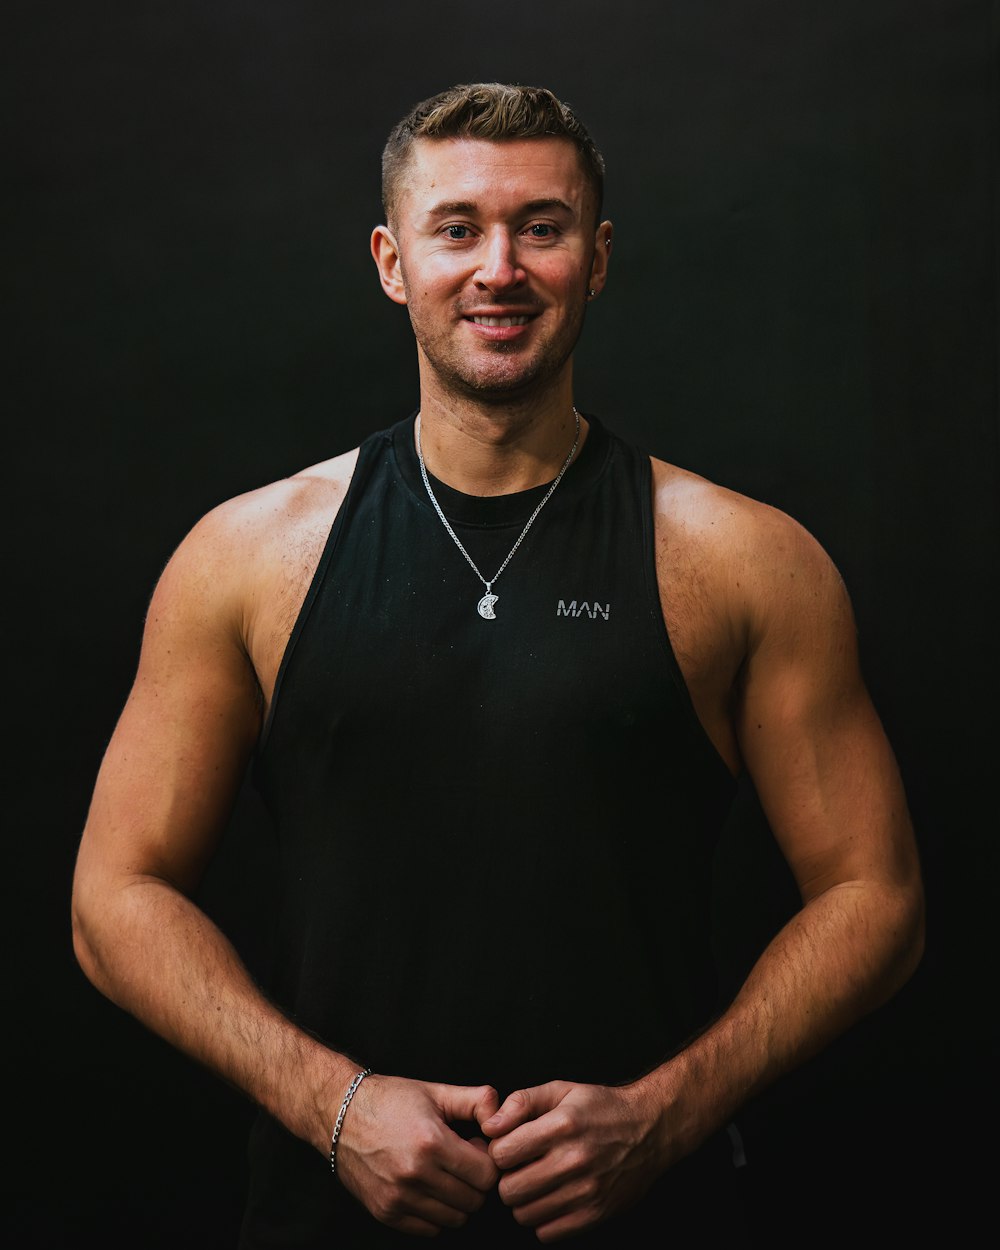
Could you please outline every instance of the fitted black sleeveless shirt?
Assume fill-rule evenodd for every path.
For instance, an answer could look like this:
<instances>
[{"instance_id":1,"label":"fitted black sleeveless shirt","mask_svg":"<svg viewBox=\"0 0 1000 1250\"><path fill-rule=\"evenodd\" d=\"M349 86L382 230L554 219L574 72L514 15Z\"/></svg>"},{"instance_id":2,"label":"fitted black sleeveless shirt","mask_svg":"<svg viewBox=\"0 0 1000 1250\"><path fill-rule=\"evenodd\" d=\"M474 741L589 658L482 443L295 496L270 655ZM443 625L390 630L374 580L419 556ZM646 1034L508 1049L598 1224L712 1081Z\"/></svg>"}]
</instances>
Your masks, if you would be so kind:
<instances>
[{"instance_id":1,"label":"fitted black sleeveless shirt","mask_svg":"<svg viewBox=\"0 0 1000 1250\"><path fill-rule=\"evenodd\" d=\"M710 937L709 891L713 853L736 786L694 714L663 620L655 569L649 458L593 419L582 449L493 587L495 620L476 612L485 588L436 515L419 474L411 417L367 439L286 650L255 767L255 781L274 819L279 844L281 916L273 998L298 1024L375 1071L459 1084L493 1083L501 1093L555 1079L613 1084L631 1080L657 1064L707 1021L717 1007ZM317 1153L262 1116L251 1145L252 1185L243 1245L374 1245L376 1225L330 1176ZM473 561L487 579L499 568L547 488L492 498L467 497L432 479L436 496Z\"/></svg>"}]
</instances>

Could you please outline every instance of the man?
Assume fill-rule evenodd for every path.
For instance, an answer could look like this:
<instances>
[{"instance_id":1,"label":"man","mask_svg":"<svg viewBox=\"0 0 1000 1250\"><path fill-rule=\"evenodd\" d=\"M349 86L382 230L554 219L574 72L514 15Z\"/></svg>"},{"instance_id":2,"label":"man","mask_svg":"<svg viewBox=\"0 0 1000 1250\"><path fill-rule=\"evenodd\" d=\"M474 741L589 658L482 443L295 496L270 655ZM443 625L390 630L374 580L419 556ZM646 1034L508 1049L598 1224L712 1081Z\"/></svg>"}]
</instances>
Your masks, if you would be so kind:
<instances>
[{"instance_id":1,"label":"man","mask_svg":"<svg viewBox=\"0 0 1000 1250\"><path fill-rule=\"evenodd\" d=\"M632 448L574 405L572 357L588 304L605 289L614 232L601 216L603 160L573 112L544 90L475 83L422 102L391 133L382 161L385 214L370 243L384 292L410 314L419 360L420 410L347 453L213 509L178 546L151 598L138 674L101 768L79 854L74 893L76 948L84 971L107 996L259 1103L242 1246L373 1245L440 1234L480 1245L567 1238L633 1245L646 1224L710 1238L732 1170L728 1130L738 1108L895 993L921 958L923 897L914 839L896 763L860 674L850 604L838 574L816 542L787 516ZM732 1004L717 1004L709 935L711 856L742 770L750 777L801 892L802 907L761 955ZM249 763L278 830L282 898L275 981L264 996L226 939L191 900Z\"/></svg>"}]
</instances>

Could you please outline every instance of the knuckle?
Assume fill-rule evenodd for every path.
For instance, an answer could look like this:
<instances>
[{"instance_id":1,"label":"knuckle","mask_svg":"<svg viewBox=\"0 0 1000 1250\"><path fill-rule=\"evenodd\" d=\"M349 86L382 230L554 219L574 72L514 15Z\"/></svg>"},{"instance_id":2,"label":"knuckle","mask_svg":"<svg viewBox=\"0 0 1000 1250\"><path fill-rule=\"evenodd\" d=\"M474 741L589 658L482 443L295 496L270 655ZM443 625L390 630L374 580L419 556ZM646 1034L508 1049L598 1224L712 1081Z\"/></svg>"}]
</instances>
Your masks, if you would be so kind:
<instances>
[{"instance_id":1,"label":"knuckle","mask_svg":"<svg viewBox=\"0 0 1000 1250\"><path fill-rule=\"evenodd\" d=\"M590 1208L596 1208L601 1195L601 1187L597 1178L591 1174L582 1178L578 1191L581 1202L585 1204Z\"/></svg>"},{"instance_id":2,"label":"knuckle","mask_svg":"<svg viewBox=\"0 0 1000 1250\"><path fill-rule=\"evenodd\" d=\"M419 1160L416 1156L409 1156L401 1164L398 1170L398 1174L399 1180L403 1186L412 1186L420 1177L421 1171Z\"/></svg>"},{"instance_id":3,"label":"knuckle","mask_svg":"<svg viewBox=\"0 0 1000 1250\"><path fill-rule=\"evenodd\" d=\"M551 1112L551 1122L556 1131L563 1135L568 1136L574 1134L578 1128L578 1118L574 1111L565 1104L561 1104Z\"/></svg>"},{"instance_id":4,"label":"knuckle","mask_svg":"<svg viewBox=\"0 0 1000 1250\"><path fill-rule=\"evenodd\" d=\"M420 1160L428 1155L435 1149L438 1139L436 1127L428 1124L416 1127L411 1140L411 1151L408 1158L408 1162L411 1167L418 1167Z\"/></svg>"},{"instance_id":5,"label":"knuckle","mask_svg":"<svg viewBox=\"0 0 1000 1250\"><path fill-rule=\"evenodd\" d=\"M590 1153L582 1143L577 1143L565 1151L563 1158L565 1170L571 1175L581 1175L588 1171L591 1160Z\"/></svg>"},{"instance_id":6,"label":"knuckle","mask_svg":"<svg viewBox=\"0 0 1000 1250\"><path fill-rule=\"evenodd\" d=\"M376 1218L381 1222L392 1225L396 1223L404 1217L405 1211L401 1193L393 1188L382 1194L373 1205L372 1210Z\"/></svg>"}]
</instances>

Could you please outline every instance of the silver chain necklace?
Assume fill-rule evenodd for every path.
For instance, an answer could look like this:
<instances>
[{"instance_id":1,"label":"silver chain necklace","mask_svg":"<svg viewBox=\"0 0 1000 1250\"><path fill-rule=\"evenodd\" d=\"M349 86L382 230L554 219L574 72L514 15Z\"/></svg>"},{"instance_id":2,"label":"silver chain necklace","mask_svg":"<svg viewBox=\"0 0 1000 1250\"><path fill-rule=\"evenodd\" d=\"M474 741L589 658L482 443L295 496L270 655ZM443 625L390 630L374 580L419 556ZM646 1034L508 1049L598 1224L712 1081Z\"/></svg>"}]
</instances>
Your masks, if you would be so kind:
<instances>
[{"instance_id":1,"label":"silver chain necklace","mask_svg":"<svg viewBox=\"0 0 1000 1250\"><path fill-rule=\"evenodd\" d=\"M443 525L474 572L486 588L486 593L478 600L477 611L481 617L488 620L495 619L494 607L499 597L492 593L492 588L520 545L542 508L552 495L572 461L576 452L580 435L580 414L573 406L576 428L574 443L558 474L532 513L516 541L497 571L491 579L486 579L471 558L446 517L435 496L431 486L422 454L420 431L420 416L418 412L415 423L416 449L421 475L430 500Z\"/></svg>"}]
</instances>

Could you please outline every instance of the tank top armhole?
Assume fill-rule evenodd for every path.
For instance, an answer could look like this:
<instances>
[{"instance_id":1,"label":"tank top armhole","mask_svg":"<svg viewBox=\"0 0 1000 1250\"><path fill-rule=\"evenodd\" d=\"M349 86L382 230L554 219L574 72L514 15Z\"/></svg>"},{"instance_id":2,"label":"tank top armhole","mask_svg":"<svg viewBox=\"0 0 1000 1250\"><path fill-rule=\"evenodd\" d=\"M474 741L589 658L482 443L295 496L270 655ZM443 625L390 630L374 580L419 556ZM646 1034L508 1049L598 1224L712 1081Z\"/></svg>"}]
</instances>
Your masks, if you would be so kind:
<instances>
[{"instance_id":1,"label":"tank top armhole","mask_svg":"<svg viewBox=\"0 0 1000 1250\"><path fill-rule=\"evenodd\" d=\"M637 448L643 543L643 561L650 613L667 661L668 672L680 696L695 733L701 738L707 750L732 785L737 780L709 736L698 716L676 654L663 612L656 563L655 525L654 521L652 467L649 455Z\"/></svg>"},{"instance_id":2,"label":"tank top armhole","mask_svg":"<svg viewBox=\"0 0 1000 1250\"><path fill-rule=\"evenodd\" d=\"M356 462L347 491L333 521L321 555L283 653L276 678L269 711L257 742L254 754L254 766L258 763L266 748L280 700L284 679L298 641L327 573L338 543L353 509L356 499L378 458L377 451L380 443L388 439L389 433L383 430L370 436L361 444Z\"/></svg>"}]
</instances>

